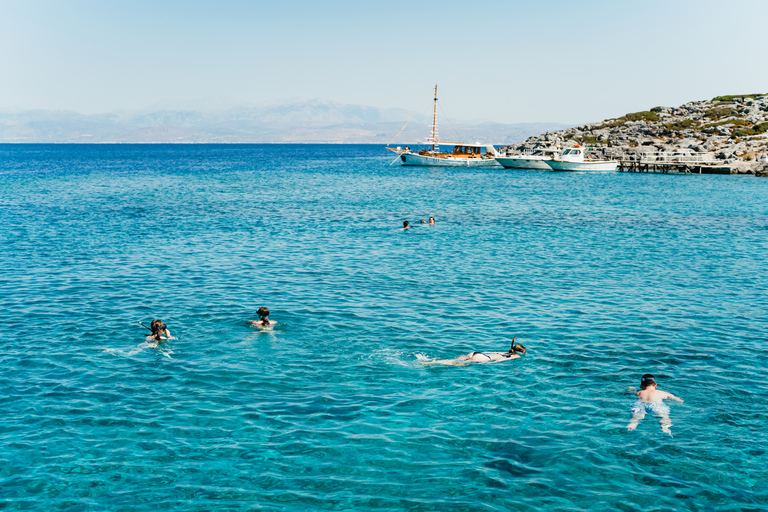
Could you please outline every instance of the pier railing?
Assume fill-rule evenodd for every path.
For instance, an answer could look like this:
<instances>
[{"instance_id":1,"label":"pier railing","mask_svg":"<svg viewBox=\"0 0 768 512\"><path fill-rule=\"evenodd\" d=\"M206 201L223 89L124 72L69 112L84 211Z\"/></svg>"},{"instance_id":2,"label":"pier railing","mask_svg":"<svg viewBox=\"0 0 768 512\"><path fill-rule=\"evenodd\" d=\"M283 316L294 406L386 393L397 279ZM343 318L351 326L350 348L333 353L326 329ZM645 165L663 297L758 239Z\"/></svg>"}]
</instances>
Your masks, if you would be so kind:
<instances>
[{"instance_id":1,"label":"pier railing","mask_svg":"<svg viewBox=\"0 0 768 512\"><path fill-rule=\"evenodd\" d=\"M593 151L589 153L596 157L612 160L649 163L689 163L696 164L715 163L716 161L714 153L696 153L688 154L684 153L652 152L616 151L606 150L604 154L602 151Z\"/></svg>"}]
</instances>

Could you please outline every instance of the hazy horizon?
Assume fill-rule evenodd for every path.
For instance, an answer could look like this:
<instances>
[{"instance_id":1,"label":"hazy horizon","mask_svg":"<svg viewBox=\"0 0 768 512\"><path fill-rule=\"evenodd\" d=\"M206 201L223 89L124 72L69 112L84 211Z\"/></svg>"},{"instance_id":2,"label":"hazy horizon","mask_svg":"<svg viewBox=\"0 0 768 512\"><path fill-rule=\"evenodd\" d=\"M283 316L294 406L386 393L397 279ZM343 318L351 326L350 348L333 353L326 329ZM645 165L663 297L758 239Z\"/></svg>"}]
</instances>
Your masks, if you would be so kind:
<instances>
[{"instance_id":1,"label":"hazy horizon","mask_svg":"<svg viewBox=\"0 0 768 512\"><path fill-rule=\"evenodd\" d=\"M431 110L409 113L402 109L383 109L362 105L349 105L318 100L305 102L259 106L218 101L175 105L176 110L150 109L97 114L82 114L65 110L18 110L11 112L0 111L0 142L133 142L274 143L279 142L302 143L416 143L425 139L431 132ZM523 123L509 124L486 122L475 123L441 117L437 128L442 140L504 144L515 143L542 132L560 129L568 126L556 123Z\"/></svg>"}]
</instances>

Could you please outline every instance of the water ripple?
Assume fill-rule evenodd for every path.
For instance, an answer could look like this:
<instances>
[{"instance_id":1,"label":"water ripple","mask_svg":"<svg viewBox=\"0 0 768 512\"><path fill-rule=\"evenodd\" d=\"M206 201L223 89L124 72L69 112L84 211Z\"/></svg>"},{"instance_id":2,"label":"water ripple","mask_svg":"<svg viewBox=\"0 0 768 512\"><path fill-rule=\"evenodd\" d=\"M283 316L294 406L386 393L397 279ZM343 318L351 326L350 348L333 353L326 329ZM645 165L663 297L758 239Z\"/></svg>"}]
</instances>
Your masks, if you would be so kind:
<instances>
[{"instance_id":1,"label":"water ripple","mask_svg":"<svg viewBox=\"0 0 768 512\"><path fill-rule=\"evenodd\" d=\"M608 510L693 510L762 509L768 506L765 436L768 376L764 359L767 205L768 181L717 176L590 175L390 167L380 148L364 146L24 146L0 146L0 226L0 303L6 312L0 344L3 418L0 422L0 499L7 510L204 510ZM673 438L649 414L632 433L625 430L633 397L626 392L648 371L685 403L670 403ZM530 350L522 360L464 367L422 366L425 360L455 357L476 350L506 350L514 336ZM138 322L162 317L177 339L149 345ZM247 326L259 306L268 304L278 325L265 332ZM434 228L418 224L431 215L438 220ZM398 230L407 219L415 228Z\"/></svg>"}]
</instances>

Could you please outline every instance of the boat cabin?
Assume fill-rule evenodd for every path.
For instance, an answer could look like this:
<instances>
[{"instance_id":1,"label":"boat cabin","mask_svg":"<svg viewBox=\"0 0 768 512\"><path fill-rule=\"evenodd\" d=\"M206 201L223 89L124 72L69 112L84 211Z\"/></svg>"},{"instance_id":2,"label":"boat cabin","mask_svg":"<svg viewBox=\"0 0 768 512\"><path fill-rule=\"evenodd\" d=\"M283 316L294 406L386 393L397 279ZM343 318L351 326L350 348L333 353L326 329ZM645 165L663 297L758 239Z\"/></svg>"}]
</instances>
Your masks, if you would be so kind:
<instances>
[{"instance_id":1,"label":"boat cabin","mask_svg":"<svg viewBox=\"0 0 768 512\"><path fill-rule=\"evenodd\" d=\"M564 150L562 154L563 156L568 155L576 156L582 154L582 152L581 148L571 148L573 149L568 149Z\"/></svg>"},{"instance_id":2,"label":"boat cabin","mask_svg":"<svg viewBox=\"0 0 768 512\"><path fill-rule=\"evenodd\" d=\"M493 145L475 144L440 142L441 146L453 146L452 150L443 152L442 150L440 153L453 158L492 158L499 155ZM424 150L419 152L419 154L431 154L431 150Z\"/></svg>"},{"instance_id":3,"label":"boat cabin","mask_svg":"<svg viewBox=\"0 0 768 512\"><path fill-rule=\"evenodd\" d=\"M576 146L576 147L565 149L557 160L572 162L584 162L584 151L580 146Z\"/></svg>"}]
</instances>

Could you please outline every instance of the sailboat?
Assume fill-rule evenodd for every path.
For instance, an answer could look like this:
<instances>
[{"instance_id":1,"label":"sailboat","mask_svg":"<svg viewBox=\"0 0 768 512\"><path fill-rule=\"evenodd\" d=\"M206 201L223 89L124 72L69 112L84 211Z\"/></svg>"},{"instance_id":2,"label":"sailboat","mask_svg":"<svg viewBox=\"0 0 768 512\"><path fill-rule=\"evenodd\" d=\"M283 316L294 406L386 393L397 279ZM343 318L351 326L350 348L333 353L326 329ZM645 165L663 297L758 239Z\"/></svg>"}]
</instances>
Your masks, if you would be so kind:
<instances>
[{"instance_id":1,"label":"sailboat","mask_svg":"<svg viewBox=\"0 0 768 512\"><path fill-rule=\"evenodd\" d=\"M426 142L427 147L419 150L412 150L407 146L403 148L399 146L395 148L387 146L388 149L398 154L401 164L405 166L439 166L462 167L493 167L498 165L494 157L500 156L492 144L467 143L443 141L438 140L437 121L437 84L434 93L434 99L433 118L431 135ZM453 147L449 152L441 151L440 145Z\"/></svg>"}]
</instances>

